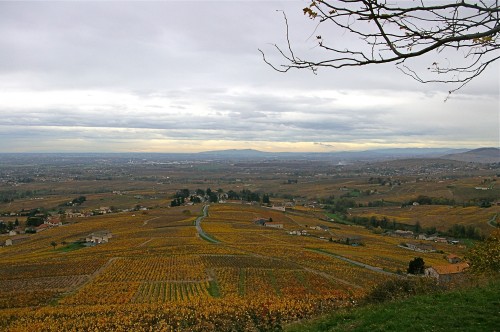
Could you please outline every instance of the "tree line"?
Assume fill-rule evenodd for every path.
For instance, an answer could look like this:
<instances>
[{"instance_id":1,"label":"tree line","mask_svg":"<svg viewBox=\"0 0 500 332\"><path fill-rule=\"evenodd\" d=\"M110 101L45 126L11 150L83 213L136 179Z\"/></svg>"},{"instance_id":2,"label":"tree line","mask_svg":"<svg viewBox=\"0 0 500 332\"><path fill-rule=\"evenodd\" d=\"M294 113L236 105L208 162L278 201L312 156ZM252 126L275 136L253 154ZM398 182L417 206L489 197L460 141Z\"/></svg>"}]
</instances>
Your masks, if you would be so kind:
<instances>
[{"instance_id":1,"label":"tree line","mask_svg":"<svg viewBox=\"0 0 500 332\"><path fill-rule=\"evenodd\" d=\"M390 220L386 217L378 218L374 216L369 217L355 216L350 217L346 216L345 219L351 223L363 226L369 229L396 230L401 230L412 231L418 234L425 234L429 235L436 234L440 236L447 236L455 238L464 238L478 240L483 240L484 236L479 228L472 225L455 224L445 232L440 232L434 226L425 228L417 221L415 225L406 224L397 222L394 219Z\"/></svg>"},{"instance_id":2,"label":"tree line","mask_svg":"<svg viewBox=\"0 0 500 332\"><path fill-rule=\"evenodd\" d=\"M216 203L223 199L234 200L239 200L249 202L258 202L264 204L270 204L271 202L270 198L272 194L255 192L248 189L244 189L238 192L231 190L227 192L220 188L215 191L208 187L206 190L197 188L193 193L188 189L181 189L176 192L171 202L171 207L183 205L189 198L189 202L200 203L203 201L207 201L211 203Z\"/></svg>"}]
</instances>

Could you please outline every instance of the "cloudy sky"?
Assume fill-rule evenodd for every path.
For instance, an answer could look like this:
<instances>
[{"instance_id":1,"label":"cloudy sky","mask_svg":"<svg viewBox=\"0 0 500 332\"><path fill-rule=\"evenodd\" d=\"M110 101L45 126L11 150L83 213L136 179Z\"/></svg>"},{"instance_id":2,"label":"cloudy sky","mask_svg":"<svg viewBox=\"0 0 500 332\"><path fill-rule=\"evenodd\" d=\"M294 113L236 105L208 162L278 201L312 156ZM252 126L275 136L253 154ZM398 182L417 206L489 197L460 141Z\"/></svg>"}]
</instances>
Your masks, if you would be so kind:
<instances>
[{"instance_id":1,"label":"cloudy sky","mask_svg":"<svg viewBox=\"0 0 500 332\"><path fill-rule=\"evenodd\" d=\"M286 47L284 18L278 10L284 10L288 16L292 43L299 54L315 56L315 23L301 15L306 1L116 1L96 2L74 1L0 1L0 152L189 152L236 148L251 148L267 151L334 151L397 147L468 147L499 146L499 64L495 66L444 102L450 86L421 84L402 74L392 65L337 70L320 70L317 76L306 70L278 73L264 63L258 49L263 49L272 62L279 64L281 60L273 49L272 42ZM356 40L344 38L342 31L329 31L341 41L351 46ZM415 61L416 69L428 67L433 60L429 58Z\"/></svg>"}]
</instances>

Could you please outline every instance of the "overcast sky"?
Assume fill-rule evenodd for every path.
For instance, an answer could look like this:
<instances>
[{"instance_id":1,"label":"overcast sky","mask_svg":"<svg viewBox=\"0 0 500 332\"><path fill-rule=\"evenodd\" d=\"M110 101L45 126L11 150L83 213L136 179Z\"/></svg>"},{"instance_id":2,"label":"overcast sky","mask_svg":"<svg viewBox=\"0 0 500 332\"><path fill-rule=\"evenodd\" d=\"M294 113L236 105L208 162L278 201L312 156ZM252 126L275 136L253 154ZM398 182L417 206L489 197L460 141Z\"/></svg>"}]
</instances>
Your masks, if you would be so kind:
<instances>
[{"instance_id":1,"label":"overcast sky","mask_svg":"<svg viewBox=\"0 0 500 332\"><path fill-rule=\"evenodd\" d=\"M52 2L0 1L0 152L188 152L238 148L251 148L267 151L333 151L401 147L499 147L499 64L444 101L450 86L421 84L402 74L392 65L335 70L321 69L316 76L306 70L278 73L264 63L258 49L262 48L274 63L281 61L270 43L286 46L284 18L277 10L284 10L288 15L292 43L299 54L315 56L314 23L301 14L306 1L162 1ZM415 62L416 69L429 67L432 57ZM332 31L341 40L343 32ZM343 40L348 46L357 40Z\"/></svg>"}]
</instances>

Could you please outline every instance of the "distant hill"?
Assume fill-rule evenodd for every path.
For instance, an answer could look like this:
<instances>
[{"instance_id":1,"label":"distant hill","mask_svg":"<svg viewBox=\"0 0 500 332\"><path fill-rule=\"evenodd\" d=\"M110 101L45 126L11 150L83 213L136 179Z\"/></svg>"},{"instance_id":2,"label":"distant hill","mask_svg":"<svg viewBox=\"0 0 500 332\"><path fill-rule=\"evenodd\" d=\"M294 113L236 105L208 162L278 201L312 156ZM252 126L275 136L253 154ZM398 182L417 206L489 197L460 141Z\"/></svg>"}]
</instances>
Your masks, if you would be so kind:
<instances>
[{"instance_id":1,"label":"distant hill","mask_svg":"<svg viewBox=\"0 0 500 332\"><path fill-rule=\"evenodd\" d=\"M277 160L288 161L292 160L313 161L324 161L339 164L349 164L357 162L373 162L406 159L441 159L468 162L476 162L483 163L500 162L500 150L496 148L483 148L470 151L466 149L436 148L395 148L391 149L378 149L359 151L302 152L268 152L251 149L235 149L208 151L196 153L70 153L46 153L28 154L16 153L0 153L0 164L14 160L19 163L32 163L35 159L37 163L45 162L50 163L76 163L96 159L106 162L115 162L119 160L127 160L131 162L170 162L182 160L189 161L206 161L215 160L220 161Z\"/></svg>"},{"instance_id":2,"label":"distant hill","mask_svg":"<svg viewBox=\"0 0 500 332\"><path fill-rule=\"evenodd\" d=\"M226 150L220 150L200 152L195 155L199 156L215 158L264 158L269 157L275 155L272 153L264 152L253 149L230 149Z\"/></svg>"},{"instance_id":3,"label":"distant hill","mask_svg":"<svg viewBox=\"0 0 500 332\"><path fill-rule=\"evenodd\" d=\"M493 163L500 162L500 148L487 147L489 148L481 148L468 151L460 153L448 154L441 158L445 159L468 162L485 163Z\"/></svg>"},{"instance_id":4,"label":"distant hill","mask_svg":"<svg viewBox=\"0 0 500 332\"><path fill-rule=\"evenodd\" d=\"M468 151L464 149L436 148L395 148L391 149L379 149L359 151L316 152L267 152L251 149L235 149L201 152L193 155L193 157L202 158L219 159L267 159L298 160L326 160L338 162L389 160L415 158L439 158L445 155L458 153Z\"/></svg>"}]
</instances>

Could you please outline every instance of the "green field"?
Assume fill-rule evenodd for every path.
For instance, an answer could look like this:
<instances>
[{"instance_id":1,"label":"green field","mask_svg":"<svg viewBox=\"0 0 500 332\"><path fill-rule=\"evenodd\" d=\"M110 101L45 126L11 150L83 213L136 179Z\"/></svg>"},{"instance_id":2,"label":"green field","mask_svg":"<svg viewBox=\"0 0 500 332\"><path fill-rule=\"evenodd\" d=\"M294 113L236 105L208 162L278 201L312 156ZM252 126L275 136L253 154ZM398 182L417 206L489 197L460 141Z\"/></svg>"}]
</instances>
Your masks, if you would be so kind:
<instances>
[{"instance_id":1,"label":"green field","mask_svg":"<svg viewBox=\"0 0 500 332\"><path fill-rule=\"evenodd\" d=\"M345 310L310 321L293 324L287 327L284 331L291 332L365 331L423 331L498 331L500 326L500 284L498 280L485 286L451 292L427 295L420 295L409 299L376 305L368 305L353 309Z\"/></svg>"}]
</instances>

